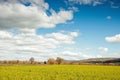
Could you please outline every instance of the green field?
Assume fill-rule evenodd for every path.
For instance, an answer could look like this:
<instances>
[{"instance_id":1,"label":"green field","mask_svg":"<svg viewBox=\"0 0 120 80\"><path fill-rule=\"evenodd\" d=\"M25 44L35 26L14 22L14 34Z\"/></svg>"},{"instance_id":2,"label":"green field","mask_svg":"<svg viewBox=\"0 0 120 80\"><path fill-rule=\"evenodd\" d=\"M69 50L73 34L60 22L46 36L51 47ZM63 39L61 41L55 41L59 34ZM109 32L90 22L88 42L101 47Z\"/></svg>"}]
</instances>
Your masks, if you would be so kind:
<instances>
[{"instance_id":1,"label":"green field","mask_svg":"<svg viewBox=\"0 0 120 80\"><path fill-rule=\"evenodd\" d=\"M44 66L44 65L42 66L0 66L0 80L120 80L120 66L103 66L87 65L48 65Z\"/></svg>"}]
</instances>

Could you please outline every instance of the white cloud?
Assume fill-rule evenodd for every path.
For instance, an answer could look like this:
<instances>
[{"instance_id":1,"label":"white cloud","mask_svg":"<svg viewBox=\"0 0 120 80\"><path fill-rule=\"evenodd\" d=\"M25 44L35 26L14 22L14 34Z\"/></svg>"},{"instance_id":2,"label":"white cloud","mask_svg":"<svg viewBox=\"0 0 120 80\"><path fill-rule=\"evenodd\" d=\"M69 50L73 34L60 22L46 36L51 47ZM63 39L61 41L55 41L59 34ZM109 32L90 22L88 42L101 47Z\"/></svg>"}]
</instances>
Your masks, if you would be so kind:
<instances>
[{"instance_id":1,"label":"white cloud","mask_svg":"<svg viewBox=\"0 0 120 80\"><path fill-rule=\"evenodd\" d=\"M80 52L67 51L63 51L65 52L62 52L62 55L64 59L71 60L69 59L74 60L86 59L91 58L99 58L103 56L99 55L90 55Z\"/></svg>"},{"instance_id":2,"label":"white cloud","mask_svg":"<svg viewBox=\"0 0 120 80\"><path fill-rule=\"evenodd\" d=\"M68 1L73 2L81 4L91 4L91 0L70 0Z\"/></svg>"},{"instance_id":3,"label":"white cloud","mask_svg":"<svg viewBox=\"0 0 120 80\"><path fill-rule=\"evenodd\" d=\"M32 56L38 59L40 58L45 59L49 58L56 55L57 58L57 54L55 53L55 49L59 48L62 45L73 44L75 43L74 38L76 38L78 36L78 32L68 32L64 31L62 32L58 32L46 34L38 35L35 30L37 28L52 28L56 26L57 24L66 23L67 23L67 21L72 19L73 17L73 11L71 10L66 11L66 10L61 9L60 11L56 12L52 9L51 10L48 3L47 3L43 0L4 0L0 0L0 59L20 59L22 60L27 59ZM26 3L26 2L30 2L30 5L28 6L22 5ZM48 15L47 12L48 10L51 14L52 15Z\"/></svg>"},{"instance_id":4,"label":"white cloud","mask_svg":"<svg viewBox=\"0 0 120 80\"><path fill-rule=\"evenodd\" d=\"M88 58L89 56L80 52L76 52L68 51L64 51L63 53L62 51L63 58L67 59L67 60L71 59L72 60L78 60Z\"/></svg>"},{"instance_id":5,"label":"white cloud","mask_svg":"<svg viewBox=\"0 0 120 80\"><path fill-rule=\"evenodd\" d=\"M76 32L71 32L66 35L61 32L62 33L57 33L47 34L45 35L46 37L55 39L60 42L64 43L73 44L75 42L71 40L74 38L78 36L74 34L75 35L71 35L71 33L74 33L79 34ZM69 35L69 36L68 37L68 35Z\"/></svg>"},{"instance_id":6,"label":"white cloud","mask_svg":"<svg viewBox=\"0 0 120 80\"><path fill-rule=\"evenodd\" d=\"M107 16L106 19L110 20L112 17L111 16Z\"/></svg>"},{"instance_id":7,"label":"white cloud","mask_svg":"<svg viewBox=\"0 0 120 80\"><path fill-rule=\"evenodd\" d=\"M99 5L104 3L101 2L101 1L97 0L93 2L93 6Z\"/></svg>"},{"instance_id":8,"label":"white cloud","mask_svg":"<svg viewBox=\"0 0 120 80\"><path fill-rule=\"evenodd\" d=\"M71 36L76 37L78 36L78 32L71 32L71 34L70 32Z\"/></svg>"},{"instance_id":9,"label":"white cloud","mask_svg":"<svg viewBox=\"0 0 120 80\"><path fill-rule=\"evenodd\" d=\"M102 53L107 53L108 52L108 48L104 47L100 47L98 48L101 52Z\"/></svg>"},{"instance_id":10,"label":"white cloud","mask_svg":"<svg viewBox=\"0 0 120 80\"><path fill-rule=\"evenodd\" d=\"M30 6L26 6L22 4L15 0L13 2L10 0L7 1L9 2L4 2L0 4L0 29L4 29L19 28L39 28L37 27L42 28L52 28L56 26L56 24L65 23L67 22L65 21L71 20L73 18L73 14L72 11L70 11L60 10L57 14L53 9L51 12L52 15L48 16L46 12L46 10L48 10L49 5L42 0L35 0L33 3L33 0L30 0L32 5ZM38 5L36 4L34 3L38 3Z\"/></svg>"},{"instance_id":11,"label":"white cloud","mask_svg":"<svg viewBox=\"0 0 120 80\"><path fill-rule=\"evenodd\" d=\"M68 2L69 3L65 2L68 6L68 4L72 5L76 4L83 5L90 5L95 6L105 4L109 4L111 8L120 8L120 5L119 0L68 0Z\"/></svg>"},{"instance_id":12,"label":"white cloud","mask_svg":"<svg viewBox=\"0 0 120 80\"><path fill-rule=\"evenodd\" d=\"M69 2L73 4L73 3L83 5L91 5L95 6L103 3L105 1L103 0L104 1L98 0L69 0Z\"/></svg>"},{"instance_id":13,"label":"white cloud","mask_svg":"<svg viewBox=\"0 0 120 80\"><path fill-rule=\"evenodd\" d=\"M5 39L12 38L12 34L6 31L0 31L0 39Z\"/></svg>"},{"instance_id":14,"label":"white cloud","mask_svg":"<svg viewBox=\"0 0 120 80\"><path fill-rule=\"evenodd\" d=\"M79 10L77 7L73 6L71 7L68 8L68 9L73 11L78 12Z\"/></svg>"},{"instance_id":15,"label":"white cloud","mask_svg":"<svg viewBox=\"0 0 120 80\"><path fill-rule=\"evenodd\" d=\"M63 44L66 45L73 44L75 43L73 39L78 36L74 36L70 34L73 32L60 32L52 33L41 35L37 35L34 29L28 29L26 28L25 30L21 29L20 31L19 29L20 33L16 34L6 31L0 31L0 55L1 59L21 59L25 60L23 58L27 59L33 56L33 57L38 58L38 57L44 59L44 60L51 57L56 57L54 56L55 54L57 58L57 54L53 51L58 48ZM47 57L44 57L45 56Z\"/></svg>"},{"instance_id":16,"label":"white cloud","mask_svg":"<svg viewBox=\"0 0 120 80\"><path fill-rule=\"evenodd\" d=\"M104 39L108 42L115 43L120 43L120 34L117 34L117 35L109 37L107 37Z\"/></svg>"}]
</instances>

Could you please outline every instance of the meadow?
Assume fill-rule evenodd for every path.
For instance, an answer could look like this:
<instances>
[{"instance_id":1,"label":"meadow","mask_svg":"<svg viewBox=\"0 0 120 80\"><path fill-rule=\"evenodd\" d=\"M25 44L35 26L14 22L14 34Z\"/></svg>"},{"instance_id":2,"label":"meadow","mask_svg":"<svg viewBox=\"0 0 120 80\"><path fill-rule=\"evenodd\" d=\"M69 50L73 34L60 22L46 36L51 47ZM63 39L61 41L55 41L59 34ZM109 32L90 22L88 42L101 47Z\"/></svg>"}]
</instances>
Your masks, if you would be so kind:
<instances>
[{"instance_id":1,"label":"meadow","mask_svg":"<svg viewBox=\"0 0 120 80\"><path fill-rule=\"evenodd\" d=\"M106 66L90 65L46 65L36 66L32 65L34 66L29 65L25 66L23 65L19 66L21 65L15 66L15 65L13 66L0 66L0 80L120 80L120 66Z\"/></svg>"}]
</instances>

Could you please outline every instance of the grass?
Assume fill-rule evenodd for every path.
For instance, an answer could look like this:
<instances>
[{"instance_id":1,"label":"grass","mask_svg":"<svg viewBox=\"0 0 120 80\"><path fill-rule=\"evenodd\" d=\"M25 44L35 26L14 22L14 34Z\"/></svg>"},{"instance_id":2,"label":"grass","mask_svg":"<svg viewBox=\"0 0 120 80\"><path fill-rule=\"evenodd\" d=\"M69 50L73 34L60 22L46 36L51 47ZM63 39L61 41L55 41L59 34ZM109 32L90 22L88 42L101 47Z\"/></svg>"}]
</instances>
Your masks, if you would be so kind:
<instances>
[{"instance_id":1,"label":"grass","mask_svg":"<svg viewBox=\"0 0 120 80\"><path fill-rule=\"evenodd\" d=\"M24 66L20 65L22 66L0 66L0 80L120 80L120 66L103 66L87 65L55 65L39 66Z\"/></svg>"}]
</instances>

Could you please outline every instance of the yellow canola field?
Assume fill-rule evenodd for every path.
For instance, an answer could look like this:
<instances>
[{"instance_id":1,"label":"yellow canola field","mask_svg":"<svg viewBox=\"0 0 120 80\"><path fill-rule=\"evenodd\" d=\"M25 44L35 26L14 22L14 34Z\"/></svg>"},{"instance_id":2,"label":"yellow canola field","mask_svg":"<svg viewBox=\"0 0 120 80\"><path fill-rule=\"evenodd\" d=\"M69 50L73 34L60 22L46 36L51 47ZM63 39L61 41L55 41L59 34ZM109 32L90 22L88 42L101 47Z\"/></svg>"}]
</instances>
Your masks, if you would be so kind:
<instances>
[{"instance_id":1,"label":"yellow canola field","mask_svg":"<svg viewBox=\"0 0 120 80\"><path fill-rule=\"evenodd\" d=\"M26 66L20 65L22 66L18 65L20 66L0 66L0 80L120 80L120 66L106 66L90 65L50 65L34 66Z\"/></svg>"}]
</instances>

